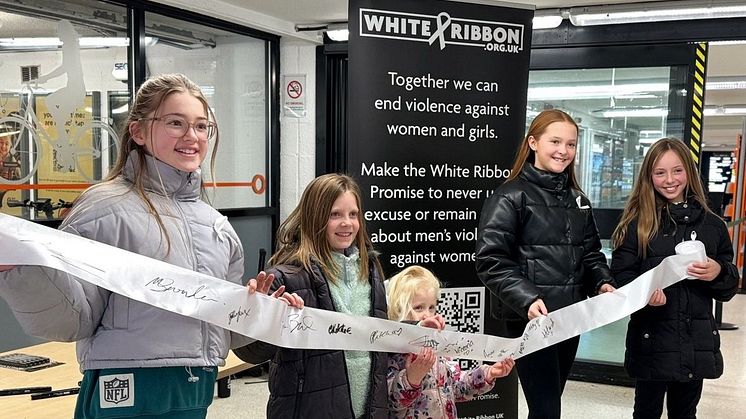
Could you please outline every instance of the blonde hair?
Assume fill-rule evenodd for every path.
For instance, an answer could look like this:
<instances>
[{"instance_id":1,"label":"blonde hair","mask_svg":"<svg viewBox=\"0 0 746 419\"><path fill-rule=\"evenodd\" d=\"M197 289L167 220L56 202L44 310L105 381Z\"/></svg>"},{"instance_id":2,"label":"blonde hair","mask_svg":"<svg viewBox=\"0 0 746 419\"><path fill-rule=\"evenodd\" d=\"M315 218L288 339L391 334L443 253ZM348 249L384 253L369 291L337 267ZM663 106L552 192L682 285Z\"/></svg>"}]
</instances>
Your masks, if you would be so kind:
<instances>
[{"instance_id":1,"label":"blonde hair","mask_svg":"<svg viewBox=\"0 0 746 419\"><path fill-rule=\"evenodd\" d=\"M326 279L333 283L340 272L332 257L334 251L326 236L326 229L334 202L345 192L351 192L355 199L358 210L359 229L353 244L359 249L360 271L360 281L368 281L369 259L373 251L371 242L368 236L363 217L362 203L360 188L351 177L341 174L324 174L312 180L305 189L297 206L280 226L277 233L277 251L268 262L268 265L293 264L302 266L306 271L311 271L312 260L318 262ZM376 268L382 273L381 267L377 258L373 258Z\"/></svg>"},{"instance_id":2,"label":"blonde hair","mask_svg":"<svg viewBox=\"0 0 746 419\"><path fill-rule=\"evenodd\" d=\"M672 150L679 158L683 164L687 178L687 185L684 196L685 200L691 198L698 202L705 211L712 212L709 208L702 183L690 151L681 140L674 138L663 138L654 143L648 151L643 160L636 182L628 199L620 221L612 235L612 240L614 248L618 247L624 242L629 224L637 219L638 257L646 258L648 244L658 231L661 225L661 215L668 207L668 200L662 196L656 191L652 180L654 168L663 154Z\"/></svg>"},{"instance_id":3,"label":"blonde hair","mask_svg":"<svg viewBox=\"0 0 746 419\"><path fill-rule=\"evenodd\" d=\"M546 132L550 124L557 122L565 122L569 123L575 127L576 133L579 131L577 124L570 115L558 109L549 109L541 112L534 118L517 152L510 176L505 181L511 181L518 177L527 161L532 164L535 162L535 153L530 147L528 138L532 137L538 141L540 136ZM576 178L574 167L575 159L573 159L565 170L568 176L568 182L570 187L578 191L582 191Z\"/></svg>"},{"instance_id":4,"label":"blonde hair","mask_svg":"<svg viewBox=\"0 0 746 419\"><path fill-rule=\"evenodd\" d=\"M136 157L139 164L134 165L136 172L133 176L131 187L145 204L150 214L154 217L167 243L167 254L170 250L171 242L162 219L152 201L148 198L144 185L144 181L148 176L145 146L138 144L134 139L129 128L131 123L144 123L140 120L156 113L164 102L172 93L187 93L200 101L203 106L205 114L210 120L216 121L208 103L199 86L182 74L163 74L147 79L138 90L136 94L127 118L121 129L119 153L115 165L109 172L102 185L119 177L123 172L132 151L136 151ZM219 140L217 129L214 138L209 141L213 143L210 168L211 177L214 187L214 166ZM150 138L153 138L153 126L151 125ZM95 185L83 193L96 189ZM202 187L204 199L204 181Z\"/></svg>"},{"instance_id":5,"label":"blonde hair","mask_svg":"<svg viewBox=\"0 0 746 419\"><path fill-rule=\"evenodd\" d=\"M437 301L441 285L439 280L430 270L418 265L413 265L408 267L389 279L388 292L388 319L398 321L409 320L409 316L412 311L412 301L417 292L423 290L432 290Z\"/></svg>"}]
</instances>

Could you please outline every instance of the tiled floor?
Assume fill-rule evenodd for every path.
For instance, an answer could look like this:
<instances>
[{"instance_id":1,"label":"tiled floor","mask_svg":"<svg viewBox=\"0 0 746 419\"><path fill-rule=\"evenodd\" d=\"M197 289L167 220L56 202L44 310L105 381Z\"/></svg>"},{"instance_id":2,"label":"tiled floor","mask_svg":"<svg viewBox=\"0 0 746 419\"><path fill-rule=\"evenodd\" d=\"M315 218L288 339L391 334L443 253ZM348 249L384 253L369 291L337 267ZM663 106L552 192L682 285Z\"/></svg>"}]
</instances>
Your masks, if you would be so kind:
<instances>
[{"instance_id":1,"label":"tiled floor","mask_svg":"<svg viewBox=\"0 0 746 419\"><path fill-rule=\"evenodd\" d=\"M746 295L738 295L724 306L723 320L740 326L738 330L722 331L721 335L723 352L725 360L725 373L719 380L705 380L703 398L699 405L698 414L699 419L711 419L744 417L746 410L746 346ZM634 390L630 388L617 387L583 382L569 381L563 399L563 418L574 419L595 418L612 419L631 418ZM258 419L265 418L265 408L268 395L265 377L257 379L237 379L232 381L232 397L223 399L216 398L208 412L208 419L234 418L245 418ZM519 390L519 418L526 418L525 402Z\"/></svg>"}]
</instances>

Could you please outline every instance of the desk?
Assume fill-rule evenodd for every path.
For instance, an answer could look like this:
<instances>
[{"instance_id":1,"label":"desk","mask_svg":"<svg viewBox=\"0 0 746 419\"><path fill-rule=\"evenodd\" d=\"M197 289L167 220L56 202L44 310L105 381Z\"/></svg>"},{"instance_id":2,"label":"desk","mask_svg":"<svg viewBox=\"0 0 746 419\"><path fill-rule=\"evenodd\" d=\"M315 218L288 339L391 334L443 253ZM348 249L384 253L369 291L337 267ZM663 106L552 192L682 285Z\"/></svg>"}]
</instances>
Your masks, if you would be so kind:
<instances>
[{"instance_id":1,"label":"desk","mask_svg":"<svg viewBox=\"0 0 746 419\"><path fill-rule=\"evenodd\" d=\"M79 369L75 351L75 343L53 342L49 342L6 352L11 353L15 352L46 357L63 364L31 372L26 372L0 367L0 389L39 386L52 386L52 390L74 387L82 380L82 375ZM77 395L58 397L32 401L27 393L26 395L0 396L0 408L2 417L15 419L62 418L71 418L74 411ZM231 351L226 361L226 365L219 368L217 377L219 387L227 388L229 376L254 366L240 360Z\"/></svg>"}]
</instances>

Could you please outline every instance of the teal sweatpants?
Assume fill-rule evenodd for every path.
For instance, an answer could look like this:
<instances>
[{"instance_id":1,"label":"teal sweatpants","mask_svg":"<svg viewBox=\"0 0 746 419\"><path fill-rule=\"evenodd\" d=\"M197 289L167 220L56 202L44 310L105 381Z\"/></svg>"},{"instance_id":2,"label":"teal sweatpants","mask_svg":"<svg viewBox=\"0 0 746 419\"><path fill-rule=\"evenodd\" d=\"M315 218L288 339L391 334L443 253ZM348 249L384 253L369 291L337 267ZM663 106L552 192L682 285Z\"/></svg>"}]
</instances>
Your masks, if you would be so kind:
<instances>
[{"instance_id":1,"label":"teal sweatpants","mask_svg":"<svg viewBox=\"0 0 746 419\"><path fill-rule=\"evenodd\" d=\"M217 374L217 367L161 367L159 368L122 368L85 371L75 410L75 419L109 418L156 418L205 419L207 412L207 408L212 402Z\"/></svg>"}]
</instances>

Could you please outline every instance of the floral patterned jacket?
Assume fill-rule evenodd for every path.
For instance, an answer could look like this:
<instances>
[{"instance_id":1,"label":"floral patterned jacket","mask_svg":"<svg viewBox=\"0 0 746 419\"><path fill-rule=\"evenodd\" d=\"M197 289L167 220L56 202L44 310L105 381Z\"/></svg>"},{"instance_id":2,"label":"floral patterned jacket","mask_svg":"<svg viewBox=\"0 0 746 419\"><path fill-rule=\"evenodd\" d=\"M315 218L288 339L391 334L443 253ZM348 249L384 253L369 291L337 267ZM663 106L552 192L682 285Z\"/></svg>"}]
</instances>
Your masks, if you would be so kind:
<instances>
[{"instance_id":1,"label":"floral patterned jacket","mask_svg":"<svg viewBox=\"0 0 746 419\"><path fill-rule=\"evenodd\" d=\"M477 395L483 394L491 390L495 384L486 382L486 370L489 366L483 365L468 371L462 371L457 362L444 357L439 357L428 374L424 378L419 387L413 387L408 381L405 368L407 357L415 356L411 354L390 354L389 359L388 373L389 399L389 417L400 419L429 418L437 419L444 418L453 419L457 418L455 403L472 399Z\"/></svg>"}]
</instances>

